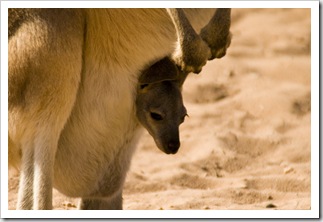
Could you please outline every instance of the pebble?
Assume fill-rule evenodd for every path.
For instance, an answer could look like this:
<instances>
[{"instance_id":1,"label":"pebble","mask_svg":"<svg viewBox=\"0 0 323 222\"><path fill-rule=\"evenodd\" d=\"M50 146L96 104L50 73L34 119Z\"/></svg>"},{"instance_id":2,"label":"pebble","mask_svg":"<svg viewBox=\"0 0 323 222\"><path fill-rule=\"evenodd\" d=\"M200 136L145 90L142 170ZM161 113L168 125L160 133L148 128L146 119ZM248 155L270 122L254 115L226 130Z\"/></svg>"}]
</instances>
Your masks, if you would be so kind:
<instances>
[{"instance_id":1,"label":"pebble","mask_svg":"<svg viewBox=\"0 0 323 222\"><path fill-rule=\"evenodd\" d=\"M294 169L291 167L285 167L284 169L284 173L287 174L293 171Z\"/></svg>"},{"instance_id":2,"label":"pebble","mask_svg":"<svg viewBox=\"0 0 323 222\"><path fill-rule=\"evenodd\" d=\"M277 206L271 203L267 205L266 204L266 208L276 208Z\"/></svg>"},{"instance_id":3,"label":"pebble","mask_svg":"<svg viewBox=\"0 0 323 222\"><path fill-rule=\"evenodd\" d=\"M76 204L75 206L73 203L66 201L63 203L63 206L68 207L76 208Z\"/></svg>"}]
</instances>

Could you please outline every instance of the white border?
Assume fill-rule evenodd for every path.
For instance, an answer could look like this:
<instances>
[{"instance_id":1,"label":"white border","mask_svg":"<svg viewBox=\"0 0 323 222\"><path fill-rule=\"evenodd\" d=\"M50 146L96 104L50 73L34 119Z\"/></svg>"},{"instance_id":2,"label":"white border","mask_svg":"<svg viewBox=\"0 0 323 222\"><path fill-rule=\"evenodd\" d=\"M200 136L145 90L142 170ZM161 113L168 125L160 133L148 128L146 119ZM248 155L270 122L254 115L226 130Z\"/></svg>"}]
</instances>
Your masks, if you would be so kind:
<instances>
[{"instance_id":1,"label":"white border","mask_svg":"<svg viewBox=\"0 0 323 222\"><path fill-rule=\"evenodd\" d=\"M1 78L0 82L1 86L1 119L1 139L0 137L1 145L1 175L0 173L1 179L1 217L5 217L5 212L8 208L8 148L8 90L8 10L5 10L1 2L1 25L2 29L1 40Z\"/></svg>"},{"instance_id":2,"label":"white border","mask_svg":"<svg viewBox=\"0 0 323 222\"><path fill-rule=\"evenodd\" d=\"M2 1L1 4L1 167L1 217L4 218L319 218L319 212L319 122L319 33L319 1L188 1L184 2L180 1L155 2L149 1L61 1ZM311 185L311 210L246 210L200 210L188 211L184 210L178 211L174 210L168 211L151 210L147 211L139 210L109 211L66 211L62 210L44 211L24 211L8 210L8 171L7 169L8 163L8 101L8 16L7 9L11 7L22 8L49 8L53 7L58 8L92 8L92 7L99 8L157 8L166 7L207 8L220 7L243 8L311 8L311 97L311 174L312 178Z\"/></svg>"},{"instance_id":3,"label":"white border","mask_svg":"<svg viewBox=\"0 0 323 222\"><path fill-rule=\"evenodd\" d=\"M19 8L160 8L165 7L178 8L182 7L187 8L223 8L227 7L236 8L314 8L313 6L319 7L318 1L184 1L119 1L2 1L1 4L5 9L12 7Z\"/></svg>"},{"instance_id":4,"label":"white border","mask_svg":"<svg viewBox=\"0 0 323 222\"><path fill-rule=\"evenodd\" d=\"M319 134L320 129L319 122L320 109L319 104L320 101L319 96L319 86L320 82L319 75L320 77L319 68L319 5L317 1L317 6L311 8L311 209L313 212L317 212L317 217L319 217L319 207L320 189L319 185L320 171L319 167L320 165L319 159L320 157L319 152L320 148L319 143L320 139Z\"/></svg>"}]
</instances>

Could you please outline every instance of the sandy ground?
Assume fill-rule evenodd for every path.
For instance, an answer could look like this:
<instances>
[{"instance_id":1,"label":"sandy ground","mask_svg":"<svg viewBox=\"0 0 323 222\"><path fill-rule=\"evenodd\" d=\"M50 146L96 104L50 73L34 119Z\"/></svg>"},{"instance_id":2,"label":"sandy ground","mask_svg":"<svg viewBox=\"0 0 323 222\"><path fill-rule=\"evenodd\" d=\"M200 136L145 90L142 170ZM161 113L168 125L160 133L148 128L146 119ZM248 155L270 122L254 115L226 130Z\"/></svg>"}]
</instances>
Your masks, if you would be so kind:
<instances>
[{"instance_id":1,"label":"sandy ground","mask_svg":"<svg viewBox=\"0 0 323 222\"><path fill-rule=\"evenodd\" d=\"M310 35L310 9L232 9L232 32L234 37L226 58L209 62L199 75L190 75L184 85L183 94L185 103L189 116L181 126L181 147L177 155L167 155L158 150L150 136L145 133L134 156L124 189L124 209L156 210L161 209L286 209L311 209L311 161L310 124L311 110L310 106L311 80ZM54 209L76 209L78 199L67 198L54 190ZM18 176L12 173L9 182L9 209L15 209L17 196Z\"/></svg>"}]
</instances>

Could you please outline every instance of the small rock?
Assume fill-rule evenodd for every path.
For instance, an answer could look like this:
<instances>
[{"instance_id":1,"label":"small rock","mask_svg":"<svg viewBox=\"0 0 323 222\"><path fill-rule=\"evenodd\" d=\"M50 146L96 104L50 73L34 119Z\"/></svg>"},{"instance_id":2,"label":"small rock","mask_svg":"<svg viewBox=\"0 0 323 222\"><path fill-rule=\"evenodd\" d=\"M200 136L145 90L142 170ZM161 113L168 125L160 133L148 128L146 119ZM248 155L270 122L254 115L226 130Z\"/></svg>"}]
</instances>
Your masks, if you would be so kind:
<instances>
[{"instance_id":1,"label":"small rock","mask_svg":"<svg viewBox=\"0 0 323 222\"><path fill-rule=\"evenodd\" d=\"M294 169L291 167L285 167L284 169L284 173L287 174L293 171Z\"/></svg>"},{"instance_id":2,"label":"small rock","mask_svg":"<svg viewBox=\"0 0 323 222\"><path fill-rule=\"evenodd\" d=\"M271 203L267 205L266 208L276 208L277 206Z\"/></svg>"},{"instance_id":3,"label":"small rock","mask_svg":"<svg viewBox=\"0 0 323 222\"><path fill-rule=\"evenodd\" d=\"M273 198L274 197L270 196L269 195L268 200L273 200Z\"/></svg>"},{"instance_id":4,"label":"small rock","mask_svg":"<svg viewBox=\"0 0 323 222\"><path fill-rule=\"evenodd\" d=\"M76 208L76 207L73 203L66 201L63 203L63 206L67 207Z\"/></svg>"}]
</instances>

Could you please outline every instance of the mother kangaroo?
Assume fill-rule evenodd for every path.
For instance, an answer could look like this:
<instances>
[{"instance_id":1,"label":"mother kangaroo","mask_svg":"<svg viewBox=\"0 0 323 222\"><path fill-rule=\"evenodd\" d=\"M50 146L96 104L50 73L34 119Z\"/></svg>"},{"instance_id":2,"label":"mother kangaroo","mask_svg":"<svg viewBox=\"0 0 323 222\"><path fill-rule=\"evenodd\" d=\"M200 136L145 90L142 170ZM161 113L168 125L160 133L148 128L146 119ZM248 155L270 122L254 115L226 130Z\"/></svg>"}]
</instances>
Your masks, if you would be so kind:
<instances>
[{"instance_id":1,"label":"mother kangaroo","mask_svg":"<svg viewBox=\"0 0 323 222\"><path fill-rule=\"evenodd\" d=\"M8 92L9 112L9 165L20 169L20 177L17 209L52 209L52 188L54 187L67 196L81 197L79 209L122 209L122 189L132 156L141 132L136 114L135 101L138 78L143 68L167 56L171 58L183 72L199 72L207 60L224 56L231 39L230 29L230 9L60 9L9 9L9 88Z\"/></svg>"}]
</instances>

